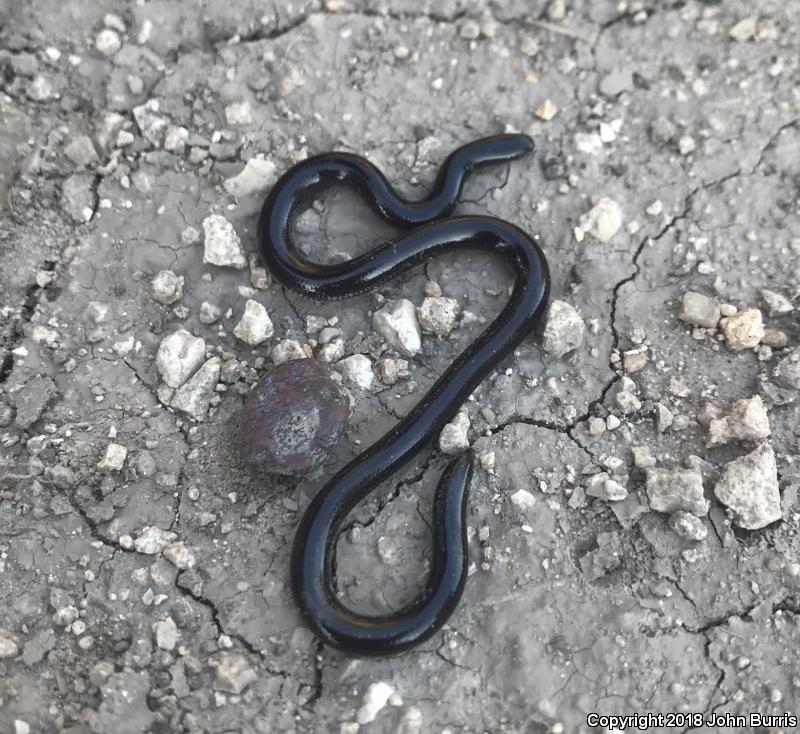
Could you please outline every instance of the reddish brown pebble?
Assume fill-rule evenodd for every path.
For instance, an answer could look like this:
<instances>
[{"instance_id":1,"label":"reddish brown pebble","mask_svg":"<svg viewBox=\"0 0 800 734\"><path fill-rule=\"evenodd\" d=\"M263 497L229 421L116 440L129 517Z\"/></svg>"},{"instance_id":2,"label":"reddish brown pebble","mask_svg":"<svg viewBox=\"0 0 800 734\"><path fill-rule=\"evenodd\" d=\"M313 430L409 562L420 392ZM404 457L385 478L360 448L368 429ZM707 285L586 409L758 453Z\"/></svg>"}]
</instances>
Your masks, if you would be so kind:
<instances>
[{"instance_id":1,"label":"reddish brown pebble","mask_svg":"<svg viewBox=\"0 0 800 734\"><path fill-rule=\"evenodd\" d=\"M340 389L325 366L311 359L300 359L285 362L275 367L262 377L245 401L241 427L241 453L244 460L274 473L289 475L308 473L323 463L339 439L347 423L349 412L349 400Z\"/></svg>"}]
</instances>

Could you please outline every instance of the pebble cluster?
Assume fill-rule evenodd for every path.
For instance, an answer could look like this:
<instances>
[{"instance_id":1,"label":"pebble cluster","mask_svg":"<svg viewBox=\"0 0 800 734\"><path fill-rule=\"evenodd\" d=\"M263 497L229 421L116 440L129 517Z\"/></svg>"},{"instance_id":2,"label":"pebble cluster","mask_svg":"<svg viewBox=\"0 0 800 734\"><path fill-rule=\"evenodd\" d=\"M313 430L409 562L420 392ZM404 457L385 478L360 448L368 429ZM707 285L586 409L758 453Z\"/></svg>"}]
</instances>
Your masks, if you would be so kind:
<instances>
[{"instance_id":1,"label":"pebble cluster","mask_svg":"<svg viewBox=\"0 0 800 734\"><path fill-rule=\"evenodd\" d=\"M763 396L758 394L736 400L727 407L705 401L693 421L684 415L676 415L662 402L651 402L649 417L657 433L685 430L694 423L705 431L705 443L709 450L722 446L735 445L741 454L716 469L698 456L685 456L685 467L659 467L650 449L644 446L632 446L633 466L644 472L646 498L649 509L668 515L669 526L677 535L692 541L703 542L709 531L702 521L710 509L707 488L728 512L731 522L742 529L757 530L781 520L783 516L775 454L770 442L771 432L768 410L771 405L781 405L782 401L774 399L766 382ZM739 308L698 292L686 291L680 303L677 318L693 327L692 336L698 340L720 340L733 353L754 349L760 360L770 360L774 349L785 349L788 341L785 332L765 326L762 311L757 307ZM643 409L638 386L629 374L637 372L647 363L633 367L627 359L618 362L625 372L608 394L612 410L606 418L592 416L586 421L587 434L596 436L619 429L623 420L636 420ZM611 471L606 470L592 473L583 487L584 494L613 503L622 503L629 499L629 480L624 462L615 459ZM785 400L796 400L800 386L791 367L798 361L794 349L777 362L774 378L776 384L795 393ZM765 290L761 294L769 317L785 316L793 311L792 300L777 291ZM689 395L689 388L678 378L672 377L669 391L678 399ZM683 555L689 560L695 558L695 552L689 548Z\"/></svg>"}]
</instances>

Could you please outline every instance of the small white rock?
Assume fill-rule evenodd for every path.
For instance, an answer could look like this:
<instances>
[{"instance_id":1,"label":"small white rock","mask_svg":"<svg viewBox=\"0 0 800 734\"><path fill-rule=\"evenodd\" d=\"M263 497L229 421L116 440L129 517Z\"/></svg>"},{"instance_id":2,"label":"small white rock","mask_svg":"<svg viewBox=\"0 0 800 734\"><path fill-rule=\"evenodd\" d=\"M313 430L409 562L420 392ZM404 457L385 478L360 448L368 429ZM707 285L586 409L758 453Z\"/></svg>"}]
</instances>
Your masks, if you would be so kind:
<instances>
[{"instance_id":1,"label":"small white rock","mask_svg":"<svg viewBox=\"0 0 800 734\"><path fill-rule=\"evenodd\" d=\"M585 493L590 496L612 502L623 501L628 495L627 489L617 481L611 478L607 472L601 472L588 478L585 487Z\"/></svg>"},{"instance_id":2,"label":"small white rock","mask_svg":"<svg viewBox=\"0 0 800 734\"><path fill-rule=\"evenodd\" d=\"M161 649L169 651L173 650L177 642L178 634L177 626L170 616L164 620L153 623L153 630L157 646Z\"/></svg>"},{"instance_id":3,"label":"small white rock","mask_svg":"<svg viewBox=\"0 0 800 734\"><path fill-rule=\"evenodd\" d=\"M524 512L531 510L535 507L536 500L533 494L524 489L520 489L510 495L510 500L514 506Z\"/></svg>"},{"instance_id":4,"label":"small white rock","mask_svg":"<svg viewBox=\"0 0 800 734\"><path fill-rule=\"evenodd\" d=\"M762 297L767 307L768 314L771 316L778 316L793 312L793 306L790 300L781 294L775 291L764 288L761 292Z\"/></svg>"},{"instance_id":5,"label":"small white rock","mask_svg":"<svg viewBox=\"0 0 800 734\"><path fill-rule=\"evenodd\" d=\"M189 135L188 129L182 126L170 125L167 129L164 140L163 146L166 151L171 152L182 153Z\"/></svg>"},{"instance_id":6,"label":"small white rock","mask_svg":"<svg viewBox=\"0 0 800 734\"><path fill-rule=\"evenodd\" d=\"M534 114L540 119L544 121L550 121L555 117L559 110L559 109L550 98L546 99L535 109Z\"/></svg>"},{"instance_id":7,"label":"small white rock","mask_svg":"<svg viewBox=\"0 0 800 734\"><path fill-rule=\"evenodd\" d=\"M704 496L702 477L699 471L693 470L673 470L650 468L646 470L646 490L650 507L657 511L672 514L681 510L700 516L707 514L709 505Z\"/></svg>"},{"instance_id":8,"label":"small white rock","mask_svg":"<svg viewBox=\"0 0 800 734\"><path fill-rule=\"evenodd\" d=\"M341 360L336 363L336 369L348 380L363 390L369 389L373 383L374 375L371 361L364 355L356 354Z\"/></svg>"},{"instance_id":9,"label":"small white rock","mask_svg":"<svg viewBox=\"0 0 800 734\"><path fill-rule=\"evenodd\" d=\"M656 428L659 433L663 433L672 426L674 419L674 415L672 411L660 402L655 405L656 415Z\"/></svg>"},{"instance_id":10,"label":"small white rock","mask_svg":"<svg viewBox=\"0 0 800 734\"><path fill-rule=\"evenodd\" d=\"M771 523L781 519L782 514L775 456L771 446L766 442L750 453L725 465L719 480L713 490L720 502L729 507L734 516L734 523L740 527L753 530L762 528Z\"/></svg>"},{"instance_id":11,"label":"small white rock","mask_svg":"<svg viewBox=\"0 0 800 734\"><path fill-rule=\"evenodd\" d=\"M182 542L175 542L167 546L163 551L163 556L175 566L179 569L186 570L193 568L196 563L196 558L192 549Z\"/></svg>"},{"instance_id":12,"label":"small white rock","mask_svg":"<svg viewBox=\"0 0 800 734\"><path fill-rule=\"evenodd\" d=\"M230 125L242 126L251 124L253 122L251 104L247 101L229 104L225 109L226 122Z\"/></svg>"},{"instance_id":13,"label":"small white rock","mask_svg":"<svg viewBox=\"0 0 800 734\"><path fill-rule=\"evenodd\" d=\"M603 152L604 147L602 137L597 133L586 133L580 132L575 134L575 146L577 151L590 155L598 155Z\"/></svg>"},{"instance_id":14,"label":"small white rock","mask_svg":"<svg viewBox=\"0 0 800 734\"><path fill-rule=\"evenodd\" d=\"M761 311L755 308L741 310L732 316L723 318L720 323L727 346L733 351L755 348L760 342L764 335L764 329Z\"/></svg>"},{"instance_id":15,"label":"small white rock","mask_svg":"<svg viewBox=\"0 0 800 734\"><path fill-rule=\"evenodd\" d=\"M433 334L440 337L449 335L455 326L460 310L458 300L441 296L425 297L417 311L418 319L423 332Z\"/></svg>"},{"instance_id":16,"label":"small white rock","mask_svg":"<svg viewBox=\"0 0 800 734\"><path fill-rule=\"evenodd\" d=\"M580 314L574 307L567 303L559 300L554 300L550 306L543 335L542 347L546 353L556 357L560 357L578 348L582 344L585 328L585 324Z\"/></svg>"},{"instance_id":17,"label":"small white rock","mask_svg":"<svg viewBox=\"0 0 800 734\"><path fill-rule=\"evenodd\" d=\"M250 280L253 287L260 290L266 290L271 284L271 278L268 272L264 266L258 254L252 253L248 258L250 273Z\"/></svg>"},{"instance_id":18,"label":"small white rock","mask_svg":"<svg viewBox=\"0 0 800 734\"><path fill-rule=\"evenodd\" d=\"M214 395L214 391L219 379L221 367L221 358L213 357L203 364L192 377L183 384L175 393L170 402L172 407L181 411L197 421L201 421L205 419L211 399Z\"/></svg>"},{"instance_id":19,"label":"small white rock","mask_svg":"<svg viewBox=\"0 0 800 734\"><path fill-rule=\"evenodd\" d=\"M271 353L272 361L275 366L287 361L307 358L307 355L298 341L290 339L285 339L278 342L273 348Z\"/></svg>"},{"instance_id":20,"label":"small white rock","mask_svg":"<svg viewBox=\"0 0 800 734\"><path fill-rule=\"evenodd\" d=\"M606 431L606 421L600 417L592 416L588 418L587 425L587 430L590 435L600 435Z\"/></svg>"},{"instance_id":21,"label":"small white rock","mask_svg":"<svg viewBox=\"0 0 800 734\"><path fill-rule=\"evenodd\" d=\"M122 43L119 34L115 31L109 28L104 28L96 37L95 42L95 46L98 51L105 56L113 56L121 47Z\"/></svg>"},{"instance_id":22,"label":"small white rock","mask_svg":"<svg viewBox=\"0 0 800 734\"><path fill-rule=\"evenodd\" d=\"M493 475L496 461L496 453L492 450L487 450L480 454L479 459L482 468L489 474Z\"/></svg>"},{"instance_id":23,"label":"small white rock","mask_svg":"<svg viewBox=\"0 0 800 734\"><path fill-rule=\"evenodd\" d=\"M708 328L716 328L721 316L720 306L717 300L696 292L688 291L684 295L682 301L682 308L679 317L682 320L693 325Z\"/></svg>"},{"instance_id":24,"label":"small white rock","mask_svg":"<svg viewBox=\"0 0 800 734\"><path fill-rule=\"evenodd\" d=\"M238 695L248 686L259 678L250 664L248 659L241 654L231 653L222 653L217 661L215 688Z\"/></svg>"},{"instance_id":25,"label":"small white rock","mask_svg":"<svg viewBox=\"0 0 800 734\"><path fill-rule=\"evenodd\" d=\"M150 99L141 105L134 107L133 112L134 118L143 136L154 145L158 145L168 125L167 120L160 115L160 102L156 99Z\"/></svg>"},{"instance_id":26,"label":"small white rock","mask_svg":"<svg viewBox=\"0 0 800 734\"><path fill-rule=\"evenodd\" d=\"M695 150L696 146L695 139L688 135L684 135L679 138L678 145L678 149L681 155L686 156L690 154Z\"/></svg>"},{"instance_id":27,"label":"small white rock","mask_svg":"<svg viewBox=\"0 0 800 734\"><path fill-rule=\"evenodd\" d=\"M195 227L188 224L181 233L181 243L188 245L194 245L199 243L201 239L201 232Z\"/></svg>"},{"instance_id":28,"label":"small white rock","mask_svg":"<svg viewBox=\"0 0 800 734\"><path fill-rule=\"evenodd\" d=\"M579 221L579 228L601 242L608 242L618 233L622 226L623 220L622 210L616 201L608 197L602 197L592 209L581 217Z\"/></svg>"},{"instance_id":29,"label":"small white rock","mask_svg":"<svg viewBox=\"0 0 800 734\"><path fill-rule=\"evenodd\" d=\"M76 165L85 167L97 162L98 156L91 139L85 135L81 135L73 140L65 149L66 156Z\"/></svg>"},{"instance_id":30,"label":"small white rock","mask_svg":"<svg viewBox=\"0 0 800 734\"><path fill-rule=\"evenodd\" d=\"M184 276L179 276L170 270L162 270L151 280L152 296L155 301L162 304L172 304L181 298L183 294Z\"/></svg>"},{"instance_id":31,"label":"small white rock","mask_svg":"<svg viewBox=\"0 0 800 734\"><path fill-rule=\"evenodd\" d=\"M146 526L141 529L134 541L134 547L137 552L149 555L155 555L160 553L171 543L176 540L177 536L175 533L153 526Z\"/></svg>"},{"instance_id":32,"label":"small white rock","mask_svg":"<svg viewBox=\"0 0 800 734\"><path fill-rule=\"evenodd\" d=\"M205 359L206 345L204 339L194 336L183 328L163 338L160 344L156 358L156 366L163 380L169 387L178 388L193 374Z\"/></svg>"},{"instance_id":33,"label":"small white rock","mask_svg":"<svg viewBox=\"0 0 800 734\"><path fill-rule=\"evenodd\" d=\"M259 344L272 336L274 332L274 327L263 305L253 300L248 300L245 305L244 313L234 329L234 335L246 343L254 346Z\"/></svg>"},{"instance_id":34,"label":"small white rock","mask_svg":"<svg viewBox=\"0 0 800 734\"><path fill-rule=\"evenodd\" d=\"M86 311L86 316L94 323L98 324L107 322L110 320L111 310L110 305L107 303L96 301L91 301L87 304Z\"/></svg>"},{"instance_id":35,"label":"small white rock","mask_svg":"<svg viewBox=\"0 0 800 734\"><path fill-rule=\"evenodd\" d=\"M635 394L626 390L621 390L615 394L614 399L617 406L624 415L628 415L636 412L641 409L641 402Z\"/></svg>"},{"instance_id":36,"label":"small white rock","mask_svg":"<svg viewBox=\"0 0 800 734\"><path fill-rule=\"evenodd\" d=\"M463 412L459 412L453 420L442 429L439 439L439 447L442 452L449 455L457 455L469 448L468 431L470 427L470 421L468 415Z\"/></svg>"},{"instance_id":37,"label":"small white rock","mask_svg":"<svg viewBox=\"0 0 800 734\"><path fill-rule=\"evenodd\" d=\"M105 455L97 465L98 470L106 472L121 471L124 465L127 454L127 449L119 443L110 443L107 447Z\"/></svg>"},{"instance_id":38,"label":"small white rock","mask_svg":"<svg viewBox=\"0 0 800 734\"><path fill-rule=\"evenodd\" d=\"M228 179L223 184L226 191L236 197L243 197L255 193L263 193L267 187L271 186L276 181L276 165L271 161L252 157L246 164L244 169L236 176Z\"/></svg>"},{"instance_id":39,"label":"small white rock","mask_svg":"<svg viewBox=\"0 0 800 734\"><path fill-rule=\"evenodd\" d=\"M362 705L359 709L356 715L356 720L360 725L364 725L374 721L377 715L386 705L390 697L394 692L394 688L389 684L382 681L370 684L362 700Z\"/></svg>"},{"instance_id":40,"label":"small white rock","mask_svg":"<svg viewBox=\"0 0 800 734\"><path fill-rule=\"evenodd\" d=\"M8 637L0 636L0 659L6 659L16 657L19 651L18 646L14 640Z\"/></svg>"},{"instance_id":41,"label":"small white rock","mask_svg":"<svg viewBox=\"0 0 800 734\"><path fill-rule=\"evenodd\" d=\"M318 356L321 361L327 363L332 363L337 362L344 357L345 349L345 342L340 338L335 338L322 346L319 351Z\"/></svg>"},{"instance_id":42,"label":"small white rock","mask_svg":"<svg viewBox=\"0 0 800 734\"><path fill-rule=\"evenodd\" d=\"M628 494L626 487L619 482L613 479L607 479L604 484L605 498L609 501L621 501L627 498Z\"/></svg>"},{"instance_id":43,"label":"small white rock","mask_svg":"<svg viewBox=\"0 0 800 734\"><path fill-rule=\"evenodd\" d=\"M669 524L672 530L680 536L696 541L702 541L707 537L708 533L707 529L701 520L690 513L683 511L678 511L671 516L669 520Z\"/></svg>"},{"instance_id":44,"label":"small white rock","mask_svg":"<svg viewBox=\"0 0 800 734\"><path fill-rule=\"evenodd\" d=\"M751 398L736 400L727 415L709 420L708 428L707 446L711 447L728 443L735 440L759 440L769 437L771 433L768 416L761 397L757 395Z\"/></svg>"},{"instance_id":45,"label":"small white rock","mask_svg":"<svg viewBox=\"0 0 800 734\"><path fill-rule=\"evenodd\" d=\"M384 337L388 343L405 356L410 357L414 356L421 349L421 334L415 308L412 302L406 299L400 299L396 301L389 301L379 310L374 313L372 322L374 331Z\"/></svg>"},{"instance_id":46,"label":"small white rock","mask_svg":"<svg viewBox=\"0 0 800 734\"><path fill-rule=\"evenodd\" d=\"M221 309L216 305L206 301L203 301L200 308L199 317L200 322L207 325L214 323L221 317Z\"/></svg>"},{"instance_id":47,"label":"small white rock","mask_svg":"<svg viewBox=\"0 0 800 734\"><path fill-rule=\"evenodd\" d=\"M52 98L55 94L51 83L47 77L40 74L35 76L29 85L26 90L26 95L31 99L35 101L44 101Z\"/></svg>"},{"instance_id":48,"label":"small white rock","mask_svg":"<svg viewBox=\"0 0 800 734\"><path fill-rule=\"evenodd\" d=\"M743 19L737 23L730 29L729 34L732 39L738 42L745 42L751 39L755 34L757 26L757 16L750 16Z\"/></svg>"},{"instance_id":49,"label":"small white rock","mask_svg":"<svg viewBox=\"0 0 800 734\"><path fill-rule=\"evenodd\" d=\"M241 241L232 224L223 216L215 214L206 218L203 222L203 227L205 235L205 242L203 262L219 266L228 266L240 269L246 268L247 264L242 249Z\"/></svg>"},{"instance_id":50,"label":"small white rock","mask_svg":"<svg viewBox=\"0 0 800 734\"><path fill-rule=\"evenodd\" d=\"M565 18L567 10L564 0L553 0L548 4L547 15L550 20L557 21L563 20Z\"/></svg>"},{"instance_id":51,"label":"small white rock","mask_svg":"<svg viewBox=\"0 0 800 734\"><path fill-rule=\"evenodd\" d=\"M656 460L651 451L650 447L646 445L640 445L638 446L632 446L631 449L635 466L643 469L656 467Z\"/></svg>"}]
</instances>

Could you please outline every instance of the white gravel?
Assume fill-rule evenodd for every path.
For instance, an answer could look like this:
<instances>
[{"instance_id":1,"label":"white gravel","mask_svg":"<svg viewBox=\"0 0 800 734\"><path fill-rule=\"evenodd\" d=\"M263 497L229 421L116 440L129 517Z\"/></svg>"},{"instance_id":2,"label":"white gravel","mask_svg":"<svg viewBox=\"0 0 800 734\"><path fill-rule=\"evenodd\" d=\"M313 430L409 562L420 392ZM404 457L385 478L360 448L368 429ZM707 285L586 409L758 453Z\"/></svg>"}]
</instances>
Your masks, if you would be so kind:
<instances>
[{"instance_id":1,"label":"white gravel","mask_svg":"<svg viewBox=\"0 0 800 734\"><path fill-rule=\"evenodd\" d=\"M651 509L661 512L672 514L678 511L685 511L700 516L707 514L710 505L704 496L702 477L699 471L691 470L673 470L650 468L646 470L646 492Z\"/></svg>"},{"instance_id":2,"label":"white gravel","mask_svg":"<svg viewBox=\"0 0 800 734\"><path fill-rule=\"evenodd\" d=\"M364 725L374 721L377 715L386 705L394 692L394 688L389 684L383 681L379 681L369 685L364 695L361 706L356 715L357 724Z\"/></svg>"},{"instance_id":3,"label":"white gravel","mask_svg":"<svg viewBox=\"0 0 800 734\"><path fill-rule=\"evenodd\" d=\"M221 364L220 358L214 357L205 362L189 380L176 391L170 403L172 407L181 411L197 421L202 421L206 416L210 402L219 379Z\"/></svg>"},{"instance_id":4,"label":"white gravel","mask_svg":"<svg viewBox=\"0 0 800 734\"><path fill-rule=\"evenodd\" d=\"M716 328L721 316L720 305L716 299L709 297L697 292L689 291L684 294L682 301L682 306L679 318L684 321L695 326L710 328Z\"/></svg>"},{"instance_id":5,"label":"white gravel","mask_svg":"<svg viewBox=\"0 0 800 734\"><path fill-rule=\"evenodd\" d=\"M175 542L167 546L163 551L163 556L171 563L179 569L186 570L193 568L196 563L196 559L194 551L183 542Z\"/></svg>"},{"instance_id":6,"label":"white gravel","mask_svg":"<svg viewBox=\"0 0 800 734\"><path fill-rule=\"evenodd\" d=\"M621 229L623 221L622 211L618 203L609 197L602 197L593 208L581 217L575 233L577 241L583 241L584 234L588 234L595 239L604 243L610 241Z\"/></svg>"},{"instance_id":7,"label":"white gravel","mask_svg":"<svg viewBox=\"0 0 800 734\"><path fill-rule=\"evenodd\" d=\"M223 216L215 214L207 217L203 222L205 238L203 262L223 267L228 266L240 269L245 268L247 264L242 249L241 241L232 224Z\"/></svg>"},{"instance_id":8,"label":"white gravel","mask_svg":"<svg viewBox=\"0 0 800 734\"><path fill-rule=\"evenodd\" d=\"M521 488L511 494L509 498L512 504L520 510L524 512L531 510L535 507L536 500L533 494L526 490Z\"/></svg>"},{"instance_id":9,"label":"white gravel","mask_svg":"<svg viewBox=\"0 0 800 734\"><path fill-rule=\"evenodd\" d=\"M174 649L178 638L178 629L174 621L170 616L165 619L154 623L153 630L156 643L159 649L170 651Z\"/></svg>"},{"instance_id":10,"label":"white gravel","mask_svg":"<svg viewBox=\"0 0 800 734\"><path fill-rule=\"evenodd\" d=\"M426 297L417 309L419 323L423 332L433 334L440 337L449 335L455 326L460 312L460 307L456 299L440 296L436 297Z\"/></svg>"},{"instance_id":11,"label":"white gravel","mask_svg":"<svg viewBox=\"0 0 800 734\"><path fill-rule=\"evenodd\" d=\"M236 197L242 197L257 193L265 193L267 188L275 182L277 170L275 165L272 161L256 158L251 158L239 174L226 180L223 185L226 191Z\"/></svg>"},{"instance_id":12,"label":"white gravel","mask_svg":"<svg viewBox=\"0 0 800 734\"><path fill-rule=\"evenodd\" d=\"M755 441L769 437L771 433L768 415L761 397L757 395L751 398L741 399L734 402L728 414L711 420L708 425L707 446L711 447L739 440L751 440Z\"/></svg>"},{"instance_id":13,"label":"white gravel","mask_svg":"<svg viewBox=\"0 0 800 734\"><path fill-rule=\"evenodd\" d=\"M193 374L205 359L206 347L205 340L200 337L196 337L184 329L180 329L165 337L160 343L156 357L156 366L163 380L169 387L178 388Z\"/></svg>"},{"instance_id":14,"label":"white gravel","mask_svg":"<svg viewBox=\"0 0 800 734\"><path fill-rule=\"evenodd\" d=\"M755 308L741 310L732 316L723 318L720 323L727 346L734 351L755 348L764 336L764 329L761 311Z\"/></svg>"},{"instance_id":15,"label":"white gravel","mask_svg":"<svg viewBox=\"0 0 800 734\"><path fill-rule=\"evenodd\" d=\"M218 655L216 662L215 689L225 691L238 695L259 677L246 657L237 653L225 653Z\"/></svg>"},{"instance_id":16,"label":"white gravel","mask_svg":"<svg viewBox=\"0 0 800 734\"><path fill-rule=\"evenodd\" d=\"M174 303L183 296L184 276L179 276L170 270L162 270L155 276L151 282L152 296L156 302L167 305Z\"/></svg>"},{"instance_id":17,"label":"white gravel","mask_svg":"<svg viewBox=\"0 0 800 734\"><path fill-rule=\"evenodd\" d=\"M468 432L470 427L470 419L466 413L460 411L453 420L442 429L439 439L439 447L442 452L449 455L457 455L469 448Z\"/></svg>"},{"instance_id":18,"label":"white gravel","mask_svg":"<svg viewBox=\"0 0 800 734\"><path fill-rule=\"evenodd\" d=\"M336 363L336 369L350 382L363 390L367 390L373 385L374 375L371 361L365 355L355 354L341 360Z\"/></svg>"},{"instance_id":19,"label":"white gravel","mask_svg":"<svg viewBox=\"0 0 800 734\"><path fill-rule=\"evenodd\" d=\"M133 544L136 551L143 554L154 555L161 553L165 547L177 539L177 535L170 531L164 530L156 526L146 526L141 529L137 535Z\"/></svg>"},{"instance_id":20,"label":"white gravel","mask_svg":"<svg viewBox=\"0 0 800 734\"><path fill-rule=\"evenodd\" d=\"M421 347L421 333L415 308L412 302L406 299L400 299L396 301L389 301L380 309L374 313L372 322L374 331L384 337L388 343L404 356L411 357L418 353Z\"/></svg>"},{"instance_id":21,"label":"white gravel","mask_svg":"<svg viewBox=\"0 0 800 734\"><path fill-rule=\"evenodd\" d=\"M225 109L225 117L229 125L238 126L242 126L251 124L253 120L251 104L247 101L243 101L230 104Z\"/></svg>"},{"instance_id":22,"label":"white gravel","mask_svg":"<svg viewBox=\"0 0 800 734\"><path fill-rule=\"evenodd\" d=\"M725 465L720 478L713 490L718 499L732 511L735 525L747 529L760 529L771 523L781 519L782 515L775 456L771 445L765 442L752 452Z\"/></svg>"},{"instance_id":23,"label":"white gravel","mask_svg":"<svg viewBox=\"0 0 800 734\"><path fill-rule=\"evenodd\" d=\"M571 305L561 300L553 300L550 306L543 334L542 349L553 357L561 357L575 350L582 344L585 330L585 324L579 312Z\"/></svg>"},{"instance_id":24,"label":"white gravel","mask_svg":"<svg viewBox=\"0 0 800 734\"><path fill-rule=\"evenodd\" d=\"M107 447L105 454L101 461L97 464L97 468L101 471L107 472L122 471L127 455L127 449L119 443L110 443Z\"/></svg>"},{"instance_id":25,"label":"white gravel","mask_svg":"<svg viewBox=\"0 0 800 734\"><path fill-rule=\"evenodd\" d=\"M271 354L272 360L274 365L278 365L290 360L303 359L308 357L302 346L298 341L290 339L285 339L278 342L273 348Z\"/></svg>"},{"instance_id":26,"label":"white gravel","mask_svg":"<svg viewBox=\"0 0 800 734\"><path fill-rule=\"evenodd\" d=\"M767 311L770 316L780 316L793 312L793 307L792 302L782 294L773 290L767 289L761 290L762 299L767 307Z\"/></svg>"},{"instance_id":27,"label":"white gravel","mask_svg":"<svg viewBox=\"0 0 800 734\"><path fill-rule=\"evenodd\" d=\"M251 299L246 302L244 311L233 332L237 338L252 346L256 346L272 336L274 332L274 327L264 306L258 302Z\"/></svg>"},{"instance_id":28,"label":"white gravel","mask_svg":"<svg viewBox=\"0 0 800 734\"><path fill-rule=\"evenodd\" d=\"M122 43L119 34L111 29L107 28L100 31L96 37L95 42L95 47L103 56L111 56L121 49Z\"/></svg>"},{"instance_id":29,"label":"white gravel","mask_svg":"<svg viewBox=\"0 0 800 734\"><path fill-rule=\"evenodd\" d=\"M708 530L700 519L690 513L683 511L678 511L671 516L669 520L669 524L673 531L680 536L695 541L702 541L708 536Z\"/></svg>"}]
</instances>

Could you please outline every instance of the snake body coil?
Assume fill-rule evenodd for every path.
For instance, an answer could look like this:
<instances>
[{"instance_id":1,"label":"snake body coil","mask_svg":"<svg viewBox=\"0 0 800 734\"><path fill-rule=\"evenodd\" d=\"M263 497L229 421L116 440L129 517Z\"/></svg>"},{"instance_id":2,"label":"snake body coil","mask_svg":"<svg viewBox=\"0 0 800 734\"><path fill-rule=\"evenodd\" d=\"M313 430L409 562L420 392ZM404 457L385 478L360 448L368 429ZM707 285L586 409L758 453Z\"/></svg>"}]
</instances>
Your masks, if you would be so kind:
<instances>
[{"instance_id":1,"label":"snake body coil","mask_svg":"<svg viewBox=\"0 0 800 734\"><path fill-rule=\"evenodd\" d=\"M258 237L265 262L280 283L303 294L320 299L342 298L368 291L432 256L467 248L489 251L503 258L514 269L515 281L508 304L482 335L459 356L409 414L397 426L339 471L316 495L301 520L292 552L291 573L293 592L303 618L318 637L326 643L355 655L382 655L401 652L427 639L443 625L459 602L466 580L468 563L465 514L472 467L471 451L459 456L448 465L438 485L434 501L432 570L423 591L412 603L396 613L379 616L363 616L345 607L336 597L333 568L336 538L345 518L361 500L435 439L478 385L541 321L550 289L547 261L537 244L520 229L504 221L486 216L447 217L456 205L465 176L475 167L515 159L533 150L533 141L525 135L500 135L475 141L454 151L443 164L430 194L419 202L407 202L394 191L378 168L359 156L337 152L320 155L297 164L280 178L265 201L258 224ZM292 245L291 230L298 214L323 190L334 185L353 186L376 212L405 233L345 263L322 265L304 260Z\"/></svg>"}]
</instances>

